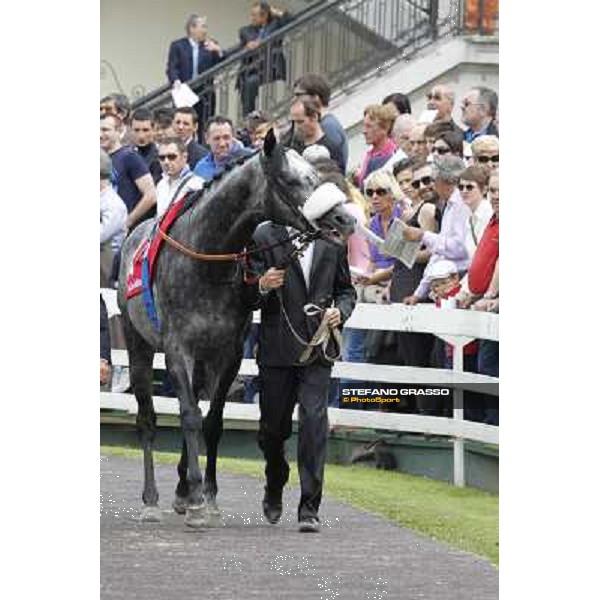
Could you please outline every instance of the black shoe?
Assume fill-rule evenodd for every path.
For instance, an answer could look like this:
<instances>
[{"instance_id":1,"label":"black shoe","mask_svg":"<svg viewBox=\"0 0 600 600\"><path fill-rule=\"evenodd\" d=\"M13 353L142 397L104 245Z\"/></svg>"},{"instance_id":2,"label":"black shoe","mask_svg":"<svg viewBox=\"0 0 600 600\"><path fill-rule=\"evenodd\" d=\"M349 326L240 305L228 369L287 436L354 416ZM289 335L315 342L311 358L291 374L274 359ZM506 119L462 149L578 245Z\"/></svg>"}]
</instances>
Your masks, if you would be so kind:
<instances>
[{"instance_id":1,"label":"black shoe","mask_svg":"<svg viewBox=\"0 0 600 600\"><path fill-rule=\"evenodd\" d=\"M265 487L265 492L262 504L265 517L270 524L276 524L280 519L282 512L282 493L273 493L268 491L267 487Z\"/></svg>"},{"instance_id":2,"label":"black shoe","mask_svg":"<svg viewBox=\"0 0 600 600\"><path fill-rule=\"evenodd\" d=\"M305 533L305 532L316 533L320 532L320 525L318 519L315 517L304 517L299 520L299 531Z\"/></svg>"}]
</instances>

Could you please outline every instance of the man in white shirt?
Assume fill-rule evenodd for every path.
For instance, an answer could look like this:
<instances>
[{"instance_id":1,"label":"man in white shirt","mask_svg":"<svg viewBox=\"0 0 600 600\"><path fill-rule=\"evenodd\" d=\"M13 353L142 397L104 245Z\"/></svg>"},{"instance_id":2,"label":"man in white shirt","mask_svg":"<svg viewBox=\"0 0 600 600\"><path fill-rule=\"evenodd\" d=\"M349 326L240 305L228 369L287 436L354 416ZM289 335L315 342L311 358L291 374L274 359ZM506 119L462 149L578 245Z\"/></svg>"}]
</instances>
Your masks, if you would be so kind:
<instances>
[{"instance_id":1,"label":"man in white shirt","mask_svg":"<svg viewBox=\"0 0 600 600\"><path fill-rule=\"evenodd\" d=\"M266 483L262 510L270 524L279 522L283 509L282 494L289 477L289 466L285 456L285 443L292 433L292 416L295 404L299 404L298 465L301 493L297 512L300 532L319 532L319 511L322 493L328 432L327 409L332 362L325 357L335 352L331 346L315 348L310 358L304 362L298 362L307 347L298 340L312 340L323 319L335 328L350 317L356 302L356 293L352 284L345 246L332 244L320 239L309 245L301 257L295 258L283 269L293 248L289 229L264 221L255 231L254 244L265 251L254 255L251 264L253 270L262 274L254 291L256 295L255 307L261 309L261 324L258 342L257 362L261 379L260 414L258 440L266 461Z\"/></svg>"},{"instance_id":2,"label":"man in white shirt","mask_svg":"<svg viewBox=\"0 0 600 600\"><path fill-rule=\"evenodd\" d=\"M189 191L195 191L202 188L204 180L193 174L188 165L188 157L185 144L180 138L166 138L159 146L159 158L163 171L163 176L157 186L157 217L161 216L167 209L172 202Z\"/></svg>"}]
</instances>

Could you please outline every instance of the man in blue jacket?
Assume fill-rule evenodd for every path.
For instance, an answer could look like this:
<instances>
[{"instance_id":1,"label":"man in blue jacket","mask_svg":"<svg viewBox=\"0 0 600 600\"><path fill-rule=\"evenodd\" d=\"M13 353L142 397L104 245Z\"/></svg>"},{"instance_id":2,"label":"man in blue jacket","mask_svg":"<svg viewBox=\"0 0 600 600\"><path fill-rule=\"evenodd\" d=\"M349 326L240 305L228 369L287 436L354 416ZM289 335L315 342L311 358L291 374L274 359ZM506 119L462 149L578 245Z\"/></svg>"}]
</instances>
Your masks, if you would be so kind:
<instances>
[{"instance_id":1,"label":"man in blue jacket","mask_svg":"<svg viewBox=\"0 0 600 600\"><path fill-rule=\"evenodd\" d=\"M187 37L172 42L170 46L166 73L170 83L174 88L178 88L182 83L191 81L205 71L217 64L223 57L222 51L218 44L208 36L208 31L205 18L197 15L191 15L188 19L186 25ZM212 78L196 86L191 86L192 90L201 98L194 107L198 115L199 125L199 139L202 139L202 131L206 122L215 113L215 96Z\"/></svg>"},{"instance_id":2,"label":"man in blue jacket","mask_svg":"<svg viewBox=\"0 0 600 600\"><path fill-rule=\"evenodd\" d=\"M219 115L210 119L206 125L206 141L210 148L210 154L199 160L194 169L194 174L207 181L213 178L215 174L224 169L225 165L253 152L254 151L246 148L234 138L233 126L232 121Z\"/></svg>"}]
</instances>

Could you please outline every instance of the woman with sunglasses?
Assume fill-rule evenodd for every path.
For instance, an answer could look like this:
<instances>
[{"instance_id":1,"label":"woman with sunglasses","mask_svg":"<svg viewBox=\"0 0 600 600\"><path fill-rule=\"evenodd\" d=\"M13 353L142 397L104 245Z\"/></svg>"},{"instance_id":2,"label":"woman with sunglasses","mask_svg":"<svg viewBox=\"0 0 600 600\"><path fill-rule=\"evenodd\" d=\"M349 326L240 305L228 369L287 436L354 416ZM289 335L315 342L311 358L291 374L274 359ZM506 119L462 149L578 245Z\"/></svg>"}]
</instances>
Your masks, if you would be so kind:
<instances>
[{"instance_id":1,"label":"woman with sunglasses","mask_svg":"<svg viewBox=\"0 0 600 600\"><path fill-rule=\"evenodd\" d=\"M365 193L373 214L369 226L372 231L381 238L386 239L390 227L395 218L400 218L408 207L399 186L392 173L382 168L368 175L364 183ZM356 277L355 282L363 286L359 295L363 302L380 303L387 302L388 295L387 284L391 277L395 258L382 253L376 245L369 242L370 259L367 271L371 274ZM395 354L395 338L392 332L376 331L368 331L365 337L365 355L367 362L389 364ZM368 405L364 408L376 408L375 405Z\"/></svg>"},{"instance_id":2,"label":"woman with sunglasses","mask_svg":"<svg viewBox=\"0 0 600 600\"><path fill-rule=\"evenodd\" d=\"M458 189L464 202L468 207L470 211L469 225L466 236L466 246L469 256L472 257L486 227L492 217L493 211L491 204L486 197L487 191L488 177L486 171L479 165L469 166L461 175L458 187Z\"/></svg>"},{"instance_id":3,"label":"woman with sunglasses","mask_svg":"<svg viewBox=\"0 0 600 600\"><path fill-rule=\"evenodd\" d=\"M373 216L369 224L370 229L381 238L385 239L393 220L402 216L404 210L408 208L407 201L392 173L386 170L380 169L369 175L365 181L365 195L370 205L371 212ZM374 274L360 282L368 285L379 284L390 279L394 258L380 252L378 247L374 243L369 243L370 255L370 265L369 270Z\"/></svg>"},{"instance_id":4,"label":"woman with sunglasses","mask_svg":"<svg viewBox=\"0 0 600 600\"><path fill-rule=\"evenodd\" d=\"M474 164L482 166L490 177L492 171L497 171L499 168L499 138L493 135L481 135L472 142L471 147L473 156Z\"/></svg>"},{"instance_id":5,"label":"woman with sunglasses","mask_svg":"<svg viewBox=\"0 0 600 600\"><path fill-rule=\"evenodd\" d=\"M435 139L431 149L431 154L434 159L437 157L443 156L447 154L454 155L463 158L463 135L455 131L448 131L442 133Z\"/></svg>"},{"instance_id":6,"label":"woman with sunglasses","mask_svg":"<svg viewBox=\"0 0 600 600\"><path fill-rule=\"evenodd\" d=\"M413 204L410 210L406 212L405 220L407 225L436 233L438 229L436 218L435 194L433 190L432 166L422 162L414 164L409 161L397 164L395 171L397 180L406 181L412 190L411 196ZM419 284L431 254L428 250L423 249L418 252L413 269L409 269L397 259L394 263L390 288L390 302L395 303L401 303L405 297L411 295ZM434 341L433 336L426 334L404 333L396 333L396 347L397 355L394 362L400 365L408 366L425 367L429 366L429 359Z\"/></svg>"}]
</instances>

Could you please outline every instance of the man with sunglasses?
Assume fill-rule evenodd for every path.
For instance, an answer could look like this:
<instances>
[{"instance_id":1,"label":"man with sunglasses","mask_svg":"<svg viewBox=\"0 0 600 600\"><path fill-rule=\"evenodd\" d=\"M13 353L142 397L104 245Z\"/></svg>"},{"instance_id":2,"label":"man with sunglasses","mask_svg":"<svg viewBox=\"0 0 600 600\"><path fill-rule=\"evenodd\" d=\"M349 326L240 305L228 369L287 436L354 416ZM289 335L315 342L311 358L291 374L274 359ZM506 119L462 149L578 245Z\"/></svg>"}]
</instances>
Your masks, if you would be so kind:
<instances>
[{"instance_id":1,"label":"man with sunglasses","mask_svg":"<svg viewBox=\"0 0 600 600\"><path fill-rule=\"evenodd\" d=\"M180 197L188 191L201 189L204 180L193 174L188 165L188 157L185 144L180 138L172 137L164 139L159 145L158 157L163 170L163 176L157 186L157 216L161 216L176 197Z\"/></svg>"},{"instance_id":2,"label":"man with sunglasses","mask_svg":"<svg viewBox=\"0 0 600 600\"><path fill-rule=\"evenodd\" d=\"M464 133L464 138L467 143L471 143L478 137L482 135L493 135L498 136L498 131L493 121L496 115L498 104L498 97L497 93L486 87L481 86L473 88L466 94L461 103L462 119L468 128Z\"/></svg>"},{"instance_id":3,"label":"man with sunglasses","mask_svg":"<svg viewBox=\"0 0 600 600\"><path fill-rule=\"evenodd\" d=\"M431 90L427 94L427 110L436 110L437 114L435 118L436 123L442 122L451 124L453 130L457 131L463 134L463 130L456 124L452 117L455 100L455 96L453 91L448 85L442 84L438 84L433 86Z\"/></svg>"},{"instance_id":4,"label":"man with sunglasses","mask_svg":"<svg viewBox=\"0 0 600 600\"><path fill-rule=\"evenodd\" d=\"M466 271L469 265L469 257L465 242L469 224L470 211L464 202L457 188L460 176L464 169L463 161L455 156L444 156L436 160L433 164L433 175L435 191L437 195L437 208L442 212L441 226L438 234L413 227L407 227L404 231L404 238L410 241L422 241L427 250L431 251L431 256L423 278L412 295L403 299L405 304L413 305L426 299L429 291L428 271L432 265L441 260L449 260L455 263L460 274ZM420 184L429 182L429 178L422 177Z\"/></svg>"}]
</instances>

